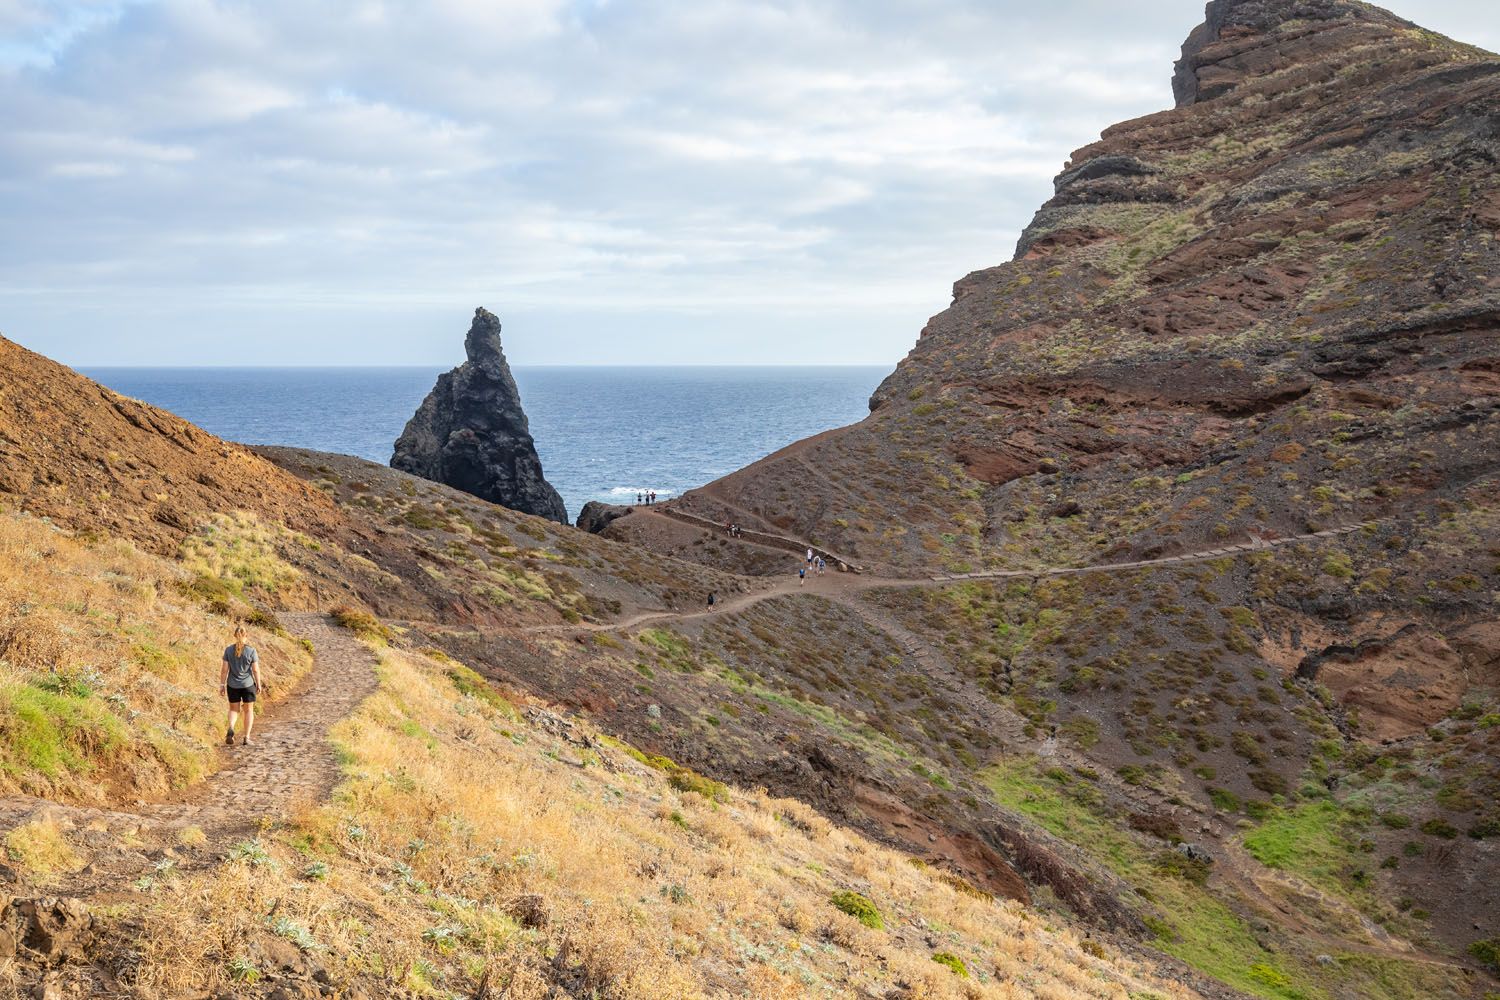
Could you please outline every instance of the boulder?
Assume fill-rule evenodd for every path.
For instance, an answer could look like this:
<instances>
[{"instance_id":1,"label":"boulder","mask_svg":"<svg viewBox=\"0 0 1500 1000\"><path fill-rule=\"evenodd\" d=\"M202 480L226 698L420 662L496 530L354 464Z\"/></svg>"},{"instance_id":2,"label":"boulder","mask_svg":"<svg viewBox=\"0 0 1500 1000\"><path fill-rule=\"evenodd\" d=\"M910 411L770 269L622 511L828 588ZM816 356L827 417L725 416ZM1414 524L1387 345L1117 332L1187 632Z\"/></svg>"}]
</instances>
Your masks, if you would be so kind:
<instances>
[{"instance_id":1,"label":"boulder","mask_svg":"<svg viewBox=\"0 0 1500 1000\"><path fill-rule=\"evenodd\" d=\"M632 512L633 508L596 501L590 501L584 505L576 521L576 526L580 529L592 534L601 534L609 524Z\"/></svg>"},{"instance_id":2,"label":"boulder","mask_svg":"<svg viewBox=\"0 0 1500 1000\"><path fill-rule=\"evenodd\" d=\"M67 897L42 897L34 899L12 898L0 908L0 960L9 960L21 953L47 964L84 959L95 932L94 919L87 905L79 899Z\"/></svg>"},{"instance_id":3,"label":"boulder","mask_svg":"<svg viewBox=\"0 0 1500 1000\"><path fill-rule=\"evenodd\" d=\"M467 362L440 377L396 442L390 467L446 485L508 508L567 524L567 514L559 493L546 481L515 383L502 350L499 321L491 312L478 308L466 339Z\"/></svg>"}]
</instances>

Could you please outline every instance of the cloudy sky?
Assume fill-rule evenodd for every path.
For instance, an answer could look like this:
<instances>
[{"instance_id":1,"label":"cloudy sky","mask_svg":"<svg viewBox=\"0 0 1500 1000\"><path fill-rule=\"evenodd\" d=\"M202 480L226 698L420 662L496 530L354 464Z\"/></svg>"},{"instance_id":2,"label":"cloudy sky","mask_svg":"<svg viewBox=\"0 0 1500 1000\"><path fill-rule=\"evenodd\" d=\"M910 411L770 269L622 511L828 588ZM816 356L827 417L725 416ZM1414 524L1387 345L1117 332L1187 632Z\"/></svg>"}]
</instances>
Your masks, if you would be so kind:
<instances>
[{"instance_id":1,"label":"cloudy sky","mask_svg":"<svg viewBox=\"0 0 1500 1000\"><path fill-rule=\"evenodd\" d=\"M962 274L1004 261L1066 156L1110 123L1170 106L1171 60L1202 12L1202 0L1025 0L799 0L431 0L412 4L379 0L0 1L0 333L71 364L448 364L456 359L474 305L500 314L515 363L895 363ZM1438 30L1500 50L1493 0L1397 0L1389 6Z\"/></svg>"}]
</instances>

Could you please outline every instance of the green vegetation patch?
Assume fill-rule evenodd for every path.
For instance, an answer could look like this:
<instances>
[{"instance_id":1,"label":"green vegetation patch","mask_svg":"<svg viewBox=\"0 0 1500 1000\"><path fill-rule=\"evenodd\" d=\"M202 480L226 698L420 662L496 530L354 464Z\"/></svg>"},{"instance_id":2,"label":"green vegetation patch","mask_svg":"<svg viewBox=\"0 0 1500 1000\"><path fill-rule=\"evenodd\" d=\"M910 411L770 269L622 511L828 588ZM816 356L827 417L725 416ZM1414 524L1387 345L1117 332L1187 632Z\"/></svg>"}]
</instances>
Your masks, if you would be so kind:
<instances>
[{"instance_id":1,"label":"green vegetation patch","mask_svg":"<svg viewBox=\"0 0 1500 1000\"><path fill-rule=\"evenodd\" d=\"M969 978L969 972L966 965L961 958L950 952L936 952L932 957L933 961L948 968L961 978Z\"/></svg>"},{"instance_id":2,"label":"green vegetation patch","mask_svg":"<svg viewBox=\"0 0 1500 1000\"><path fill-rule=\"evenodd\" d=\"M877 930L884 929L885 923L876 905L868 898L860 893L849 890L833 893L830 901L834 907L854 918L866 927Z\"/></svg>"},{"instance_id":3,"label":"green vegetation patch","mask_svg":"<svg viewBox=\"0 0 1500 1000\"><path fill-rule=\"evenodd\" d=\"M1034 759L1010 759L986 770L982 776L998 803L1030 817L1049 832L1080 847L1133 886L1157 908L1142 917L1155 936L1157 947L1237 989L1271 1000L1315 1000L1326 995L1315 988L1276 984L1281 976L1290 985L1293 973L1284 964L1284 959L1262 947L1249 926L1204 885L1201 867L1176 864L1157 844L1150 845L1126 832L1124 819L1108 815L1099 792L1088 782L1064 782L1045 777Z\"/></svg>"},{"instance_id":4,"label":"green vegetation patch","mask_svg":"<svg viewBox=\"0 0 1500 1000\"><path fill-rule=\"evenodd\" d=\"M92 773L100 760L110 757L127 742L125 724L81 682L47 679L33 683L7 683L0 687L0 767L9 775L23 781L34 774L56 779L66 774L85 775Z\"/></svg>"},{"instance_id":5,"label":"green vegetation patch","mask_svg":"<svg viewBox=\"0 0 1500 1000\"><path fill-rule=\"evenodd\" d=\"M479 700L512 719L519 719L520 715L513 704L496 690L483 676L466 666L450 660L445 670L445 674L460 694Z\"/></svg>"},{"instance_id":6,"label":"green vegetation patch","mask_svg":"<svg viewBox=\"0 0 1500 1000\"><path fill-rule=\"evenodd\" d=\"M1333 801L1323 800L1289 808L1272 809L1259 828L1245 835L1242 842L1249 853L1266 866L1298 875L1312 883L1347 898L1359 896L1358 885L1363 879L1363 860L1356 837L1362 821Z\"/></svg>"}]
</instances>

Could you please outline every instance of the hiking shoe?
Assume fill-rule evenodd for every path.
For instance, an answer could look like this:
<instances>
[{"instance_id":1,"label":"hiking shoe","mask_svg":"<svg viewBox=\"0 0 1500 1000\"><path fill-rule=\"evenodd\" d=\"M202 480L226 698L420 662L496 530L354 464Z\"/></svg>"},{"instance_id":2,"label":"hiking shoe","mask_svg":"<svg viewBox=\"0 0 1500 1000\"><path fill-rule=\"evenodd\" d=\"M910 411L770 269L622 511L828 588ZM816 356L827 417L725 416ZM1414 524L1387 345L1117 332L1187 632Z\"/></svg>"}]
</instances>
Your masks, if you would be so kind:
<instances>
[{"instance_id":1,"label":"hiking shoe","mask_svg":"<svg viewBox=\"0 0 1500 1000\"><path fill-rule=\"evenodd\" d=\"M247 746L251 745L251 738L247 735L242 738L241 746Z\"/></svg>"},{"instance_id":2,"label":"hiking shoe","mask_svg":"<svg viewBox=\"0 0 1500 1000\"><path fill-rule=\"evenodd\" d=\"M225 745L232 746L234 743L234 731L231 729L226 732L225 741Z\"/></svg>"}]
</instances>

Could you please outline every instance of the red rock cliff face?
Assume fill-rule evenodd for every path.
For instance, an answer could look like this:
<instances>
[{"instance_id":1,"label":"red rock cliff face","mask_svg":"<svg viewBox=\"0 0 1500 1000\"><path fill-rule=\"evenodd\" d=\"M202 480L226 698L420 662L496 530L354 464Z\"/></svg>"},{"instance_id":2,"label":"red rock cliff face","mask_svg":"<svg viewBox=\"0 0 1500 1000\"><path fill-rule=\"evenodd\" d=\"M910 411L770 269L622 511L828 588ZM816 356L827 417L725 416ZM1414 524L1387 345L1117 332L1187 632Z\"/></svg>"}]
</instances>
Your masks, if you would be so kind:
<instances>
[{"instance_id":1,"label":"red rock cliff face","mask_svg":"<svg viewBox=\"0 0 1500 1000\"><path fill-rule=\"evenodd\" d=\"M1008 263L959 280L951 307L931 320L910 355L874 394L871 416L859 425L794 447L687 497L688 506L715 519L753 517L878 566L971 568L1036 565L1167 553L1361 519L1413 504L1495 468L1500 380L1500 184L1500 59L1351 0L1219 0L1186 42L1174 81L1179 107L1115 126L1072 156Z\"/></svg>"}]
</instances>

